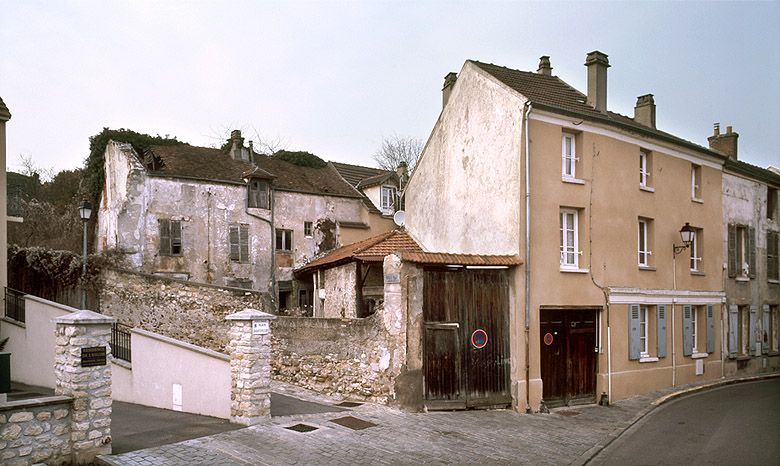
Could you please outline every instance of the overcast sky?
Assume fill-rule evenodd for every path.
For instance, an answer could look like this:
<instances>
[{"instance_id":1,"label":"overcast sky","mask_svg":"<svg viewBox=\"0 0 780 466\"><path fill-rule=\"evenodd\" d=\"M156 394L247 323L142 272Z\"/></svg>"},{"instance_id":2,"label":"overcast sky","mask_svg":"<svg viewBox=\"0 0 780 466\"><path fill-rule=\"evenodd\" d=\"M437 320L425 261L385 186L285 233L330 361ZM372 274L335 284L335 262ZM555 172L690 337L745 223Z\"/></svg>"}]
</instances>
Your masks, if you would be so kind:
<instances>
[{"instance_id":1,"label":"overcast sky","mask_svg":"<svg viewBox=\"0 0 780 466\"><path fill-rule=\"evenodd\" d=\"M459 71L467 58L535 72L540 55L550 55L554 74L583 92L586 88L585 53L599 49L610 56L608 108L632 116L637 95L655 94L658 128L706 146L714 122L732 126L740 135L740 159L759 165L780 165L780 153L775 142L780 115L780 2L698 3L571 3L391 1L385 2L40 1L0 0L0 94L14 115L7 127L8 166L18 170L20 155L31 156L38 166L57 170L80 167L88 153L88 138L107 127L171 136L195 145L214 146L229 128L243 129L253 140L255 128L266 139L285 141L288 149L309 151L329 160L366 165L386 134L427 139L440 111L442 79L448 71Z\"/></svg>"}]
</instances>

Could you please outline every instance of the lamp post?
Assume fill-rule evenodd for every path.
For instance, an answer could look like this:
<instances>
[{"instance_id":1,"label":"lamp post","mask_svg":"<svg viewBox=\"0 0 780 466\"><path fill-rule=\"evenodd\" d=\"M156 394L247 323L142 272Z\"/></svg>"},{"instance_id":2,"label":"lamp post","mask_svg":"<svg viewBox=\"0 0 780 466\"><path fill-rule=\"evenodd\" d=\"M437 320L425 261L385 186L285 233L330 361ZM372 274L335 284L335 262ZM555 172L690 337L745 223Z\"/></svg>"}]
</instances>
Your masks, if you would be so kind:
<instances>
[{"instance_id":1,"label":"lamp post","mask_svg":"<svg viewBox=\"0 0 780 466\"><path fill-rule=\"evenodd\" d=\"M85 279L87 271L87 257L88 253L87 246L87 224L92 212L92 206L87 200L83 200L78 210L79 211L79 215L83 223L83 262L82 279L83 283L82 286L81 309L87 309L87 295Z\"/></svg>"}]
</instances>

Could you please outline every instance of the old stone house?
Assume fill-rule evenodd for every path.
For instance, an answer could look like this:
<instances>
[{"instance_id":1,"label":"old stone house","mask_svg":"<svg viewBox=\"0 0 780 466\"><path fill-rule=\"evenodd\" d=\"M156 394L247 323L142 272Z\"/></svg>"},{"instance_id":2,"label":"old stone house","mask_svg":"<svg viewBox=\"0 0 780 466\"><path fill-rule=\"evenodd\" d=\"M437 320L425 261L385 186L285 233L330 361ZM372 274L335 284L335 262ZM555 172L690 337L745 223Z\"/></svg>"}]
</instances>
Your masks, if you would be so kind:
<instances>
[{"instance_id":1,"label":"old stone house","mask_svg":"<svg viewBox=\"0 0 780 466\"><path fill-rule=\"evenodd\" d=\"M129 143L109 142L105 154L105 185L98 212L97 251L113 248L123 252L134 271L184 280L265 291L276 297L279 309L309 306L312 299L311 283L294 281L293 269L319 254L344 244L390 229L388 222L364 202L364 194L346 182L332 166L325 163L293 163L278 157L256 154L250 142L246 146L239 130L233 131L225 150L187 145L153 146L140 155Z\"/></svg>"},{"instance_id":2,"label":"old stone house","mask_svg":"<svg viewBox=\"0 0 780 466\"><path fill-rule=\"evenodd\" d=\"M727 340L724 345L728 352L725 367L726 375L759 373L780 368L780 347L778 343L778 325L780 297L780 266L778 262L778 244L780 236L780 210L778 206L778 192L780 188L780 174L738 160L738 134L729 126L723 134L716 123L714 134L709 139L711 147L727 155L723 176L723 216L722 245L726 266L723 272L727 302L723 317L727 331Z\"/></svg>"},{"instance_id":3,"label":"old stone house","mask_svg":"<svg viewBox=\"0 0 780 466\"><path fill-rule=\"evenodd\" d=\"M446 75L443 93L443 109L405 190L406 229L424 250L482 258L482 266L416 260L400 280L422 278L422 291L408 290L422 297L420 324L410 327L409 346L419 346L419 358L410 350L406 367L415 370L422 404L429 407L514 405L517 410L538 410L543 402L549 406L612 400L697 380L721 377L723 367L720 317L724 299L721 267L723 154L662 131L656 125L656 106L651 93L638 97L633 118L612 112L607 107L607 55L596 51L586 55L587 93L583 94L553 74L549 57L542 57L535 73L469 60L459 72ZM498 256L523 260L490 261Z\"/></svg>"}]
</instances>

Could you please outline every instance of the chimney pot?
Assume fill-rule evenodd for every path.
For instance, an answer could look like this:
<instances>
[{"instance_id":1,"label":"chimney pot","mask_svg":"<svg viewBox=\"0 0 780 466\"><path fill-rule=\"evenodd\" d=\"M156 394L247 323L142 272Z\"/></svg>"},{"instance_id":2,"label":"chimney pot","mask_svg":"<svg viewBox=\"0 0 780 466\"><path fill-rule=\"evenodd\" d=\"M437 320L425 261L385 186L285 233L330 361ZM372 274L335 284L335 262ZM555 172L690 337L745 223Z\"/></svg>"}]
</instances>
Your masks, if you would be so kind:
<instances>
[{"instance_id":1,"label":"chimney pot","mask_svg":"<svg viewBox=\"0 0 780 466\"><path fill-rule=\"evenodd\" d=\"M594 107L598 111L607 111L607 68L610 66L607 55L599 51L594 51L587 54L585 65L587 68L587 104Z\"/></svg>"},{"instance_id":2,"label":"chimney pot","mask_svg":"<svg viewBox=\"0 0 780 466\"><path fill-rule=\"evenodd\" d=\"M712 149L722 153L734 160L738 160L738 133L734 132L732 126L726 126L726 134L720 134L720 127L719 123L715 123L714 128L714 135L708 138L709 146Z\"/></svg>"},{"instance_id":3,"label":"chimney pot","mask_svg":"<svg viewBox=\"0 0 780 466\"><path fill-rule=\"evenodd\" d=\"M538 74L552 76L552 69L549 56L541 56L539 64L537 71Z\"/></svg>"},{"instance_id":4,"label":"chimney pot","mask_svg":"<svg viewBox=\"0 0 780 466\"><path fill-rule=\"evenodd\" d=\"M232 130L231 135L230 142L232 143L230 151L231 157L237 160L247 160L247 157L244 153L244 144L243 146L244 139L241 134L241 130Z\"/></svg>"},{"instance_id":5,"label":"chimney pot","mask_svg":"<svg viewBox=\"0 0 780 466\"><path fill-rule=\"evenodd\" d=\"M717 136L720 134L720 125L717 121L713 126L714 126L714 135Z\"/></svg>"},{"instance_id":6,"label":"chimney pot","mask_svg":"<svg viewBox=\"0 0 780 466\"><path fill-rule=\"evenodd\" d=\"M635 108L635 112L634 119L637 123L654 128L656 128L656 107L652 93L637 97L637 102Z\"/></svg>"},{"instance_id":7,"label":"chimney pot","mask_svg":"<svg viewBox=\"0 0 780 466\"><path fill-rule=\"evenodd\" d=\"M730 134L734 131L733 130L732 126L727 126L726 129L726 134Z\"/></svg>"},{"instance_id":8,"label":"chimney pot","mask_svg":"<svg viewBox=\"0 0 780 466\"><path fill-rule=\"evenodd\" d=\"M448 101L453 88L457 80L457 73L451 72L446 75L444 79L444 83L442 91L442 108L446 107Z\"/></svg>"}]
</instances>

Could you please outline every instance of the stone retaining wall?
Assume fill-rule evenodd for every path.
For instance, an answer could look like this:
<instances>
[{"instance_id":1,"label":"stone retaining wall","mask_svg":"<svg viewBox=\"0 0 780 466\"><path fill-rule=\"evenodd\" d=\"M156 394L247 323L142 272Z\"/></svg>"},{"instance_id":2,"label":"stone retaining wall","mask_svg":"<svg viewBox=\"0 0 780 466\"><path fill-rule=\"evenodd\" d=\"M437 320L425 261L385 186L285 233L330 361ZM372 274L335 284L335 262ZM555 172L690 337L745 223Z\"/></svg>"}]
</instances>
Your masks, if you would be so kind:
<instances>
[{"instance_id":1,"label":"stone retaining wall","mask_svg":"<svg viewBox=\"0 0 780 466\"><path fill-rule=\"evenodd\" d=\"M0 405L0 464L7 466L24 466L44 462L49 465L69 464L71 460L71 423L72 399L68 397L55 396L29 400L9 402Z\"/></svg>"},{"instance_id":2,"label":"stone retaining wall","mask_svg":"<svg viewBox=\"0 0 780 466\"><path fill-rule=\"evenodd\" d=\"M101 293L101 312L114 317L123 324L139 328L223 353L228 342L228 327L224 319L228 315L246 308L271 309L269 294L257 291L195 283L122 270L109 270L104 273L105 285Z\"/></svg>"}]
</instances>

